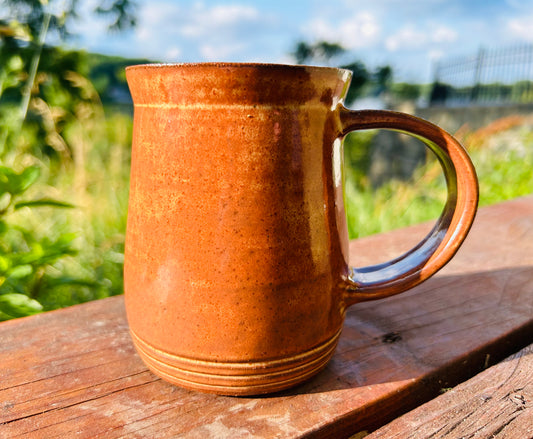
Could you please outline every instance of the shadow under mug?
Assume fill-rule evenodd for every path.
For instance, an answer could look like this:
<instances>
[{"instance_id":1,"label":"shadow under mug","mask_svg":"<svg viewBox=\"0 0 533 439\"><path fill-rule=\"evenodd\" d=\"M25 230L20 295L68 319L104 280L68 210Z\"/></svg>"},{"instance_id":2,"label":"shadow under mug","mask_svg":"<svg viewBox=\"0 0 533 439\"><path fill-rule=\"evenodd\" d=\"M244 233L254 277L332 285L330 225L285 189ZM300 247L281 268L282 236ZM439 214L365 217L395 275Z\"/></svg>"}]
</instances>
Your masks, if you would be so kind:
<instances>
[{"instance_id":1,"label":"shadow under mug","mask_svg":"<svg viewBox=\"0 0 533 439\"><path fill-rule=\"evenodd\" d=\"M340 335L347 306L361 301L382 298L408 290L433 275L453 257L470 229L477 208L478 192L476 173L466 152L451 135L430 123L406 114L386 111L351 111L342 106L352 72L334 68L262 64L207 63L203 64L156 64L127 67L126 74L134 103L134 118L130 193L125 252L125 302L130 329L137 351L150 369L165 380L187 388L229 395L248 395L275 392L301 383L321 370L331 358ZM343 155L341 139L350 131L379 128L401 131L421 139L438 157L447 180L447 202L432 231L413 249L391 261L375 266L357 268L349 266L347 228L343 200Z\"/></svg>"}]
</instances>

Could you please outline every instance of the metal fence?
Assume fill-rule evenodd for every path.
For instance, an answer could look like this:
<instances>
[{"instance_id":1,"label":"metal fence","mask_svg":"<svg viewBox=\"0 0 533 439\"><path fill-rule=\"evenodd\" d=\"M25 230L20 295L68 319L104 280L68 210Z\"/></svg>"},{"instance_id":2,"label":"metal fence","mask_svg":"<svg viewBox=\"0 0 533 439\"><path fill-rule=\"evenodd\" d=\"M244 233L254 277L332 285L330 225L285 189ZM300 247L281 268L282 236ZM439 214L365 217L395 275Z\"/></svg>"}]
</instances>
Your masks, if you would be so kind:
<instances>
[{"instance_id":1,"label":"metal fence","mask_svg":"<svg viewBox=\"0 0 533 439\"><path fill-rule=\"evenodd\" d=\"M430 99L430 105L460 106L467 105L498 105L533 102L533 44L524 44L498 49L487 49L481 48L475 55L442 60L434 64L434 81Z\"/></svg>"}]
</instances>

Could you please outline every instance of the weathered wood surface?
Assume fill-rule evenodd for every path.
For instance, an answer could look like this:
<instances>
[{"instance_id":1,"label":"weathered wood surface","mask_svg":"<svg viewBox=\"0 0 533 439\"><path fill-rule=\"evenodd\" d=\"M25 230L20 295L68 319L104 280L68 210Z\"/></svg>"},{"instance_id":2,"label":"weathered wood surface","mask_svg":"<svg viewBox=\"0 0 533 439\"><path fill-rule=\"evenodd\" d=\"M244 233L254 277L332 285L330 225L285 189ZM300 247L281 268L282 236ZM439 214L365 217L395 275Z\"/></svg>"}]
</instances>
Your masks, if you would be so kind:
<instances>
[{"instance_id":1,"label":"weathered wood surface","mask_svg":"<svg viewBox=\"0 0 533 439\"><path fill-rule=\"evenodd\" d=\"M230 398L187 391L163 382L147 371L134 351L128 334L122 296L0 324L0 437L162 438L339 437L380 427L398 416L438 395L440 390L454 385L531 343L533 331L533 196L481 209L472 232L454 260L434 278L407 293L377 302L362 303L350 309L336 354L326 369L309 382L291 391L262 398ZM351 247L353 262L358 265L385 260L419 239L428 225L423 225L354 241Z\"/></svg>"},{"instance_id":2,"label":"weathered wood surface","mask_svg":"<svg viewBox=\"0 0 533 439\"><path fill-rule=\"evenodd\" d=\"M427 403L421 406L366 437L365 439L416 439L429 438L450 439L465 438L524 439L533 438L533 344L528 347Z\"/></svg>"}]
</instances>

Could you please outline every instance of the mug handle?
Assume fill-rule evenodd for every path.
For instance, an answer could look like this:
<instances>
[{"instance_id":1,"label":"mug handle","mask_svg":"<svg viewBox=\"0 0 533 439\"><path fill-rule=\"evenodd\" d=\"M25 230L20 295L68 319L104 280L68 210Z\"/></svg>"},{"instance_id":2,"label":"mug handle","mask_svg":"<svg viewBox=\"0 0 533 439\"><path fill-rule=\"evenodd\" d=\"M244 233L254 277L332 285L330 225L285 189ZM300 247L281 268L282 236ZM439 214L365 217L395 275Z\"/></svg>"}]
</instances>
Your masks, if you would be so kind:
<instances>
[{"instance_id":1,"label":"mug handle","mask_svg":"<svg viewBox=\"0 0 533 439\"><path fill-rule=\"evenodd\" d=\"M359 302L383 298L406 291L424 281L441 269L455 254L469 232L476 213L478 201L478 183L474 167L465 149L449 133L429 122L407 114L382 110L349 110L340 105L341 138L351 131L369 129L388 129L404 133L421 140L437 157L443 169L447 184L447 199L443 211L432 230L420 243L398 258L381 264L359 268L349 267L348 274L343 278L344 298L346 306Z\"/></svg>"}]
</instances>

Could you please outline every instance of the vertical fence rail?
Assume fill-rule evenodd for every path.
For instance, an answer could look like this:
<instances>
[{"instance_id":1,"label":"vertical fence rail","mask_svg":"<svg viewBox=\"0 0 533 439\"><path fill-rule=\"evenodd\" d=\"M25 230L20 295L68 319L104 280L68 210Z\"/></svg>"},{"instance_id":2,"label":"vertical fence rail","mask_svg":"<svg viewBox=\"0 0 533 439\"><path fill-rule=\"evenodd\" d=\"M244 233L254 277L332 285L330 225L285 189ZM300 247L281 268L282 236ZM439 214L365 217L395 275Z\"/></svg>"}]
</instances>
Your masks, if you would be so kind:
<instances>
[{"instance_id":1,"label":"vertical fence rail","mask_svg":"<svg viewBox=\"0 0 533 439\"><path fill-rule=\"evenodd\" d=\"M499 49L488 49L482 48L474 55L441 60L434 64L434 81L430 101L431 105L459 106L476 104L483 105L498 105L533 102L533 44L522 44Z\"/></svg>"}]
</instances>

